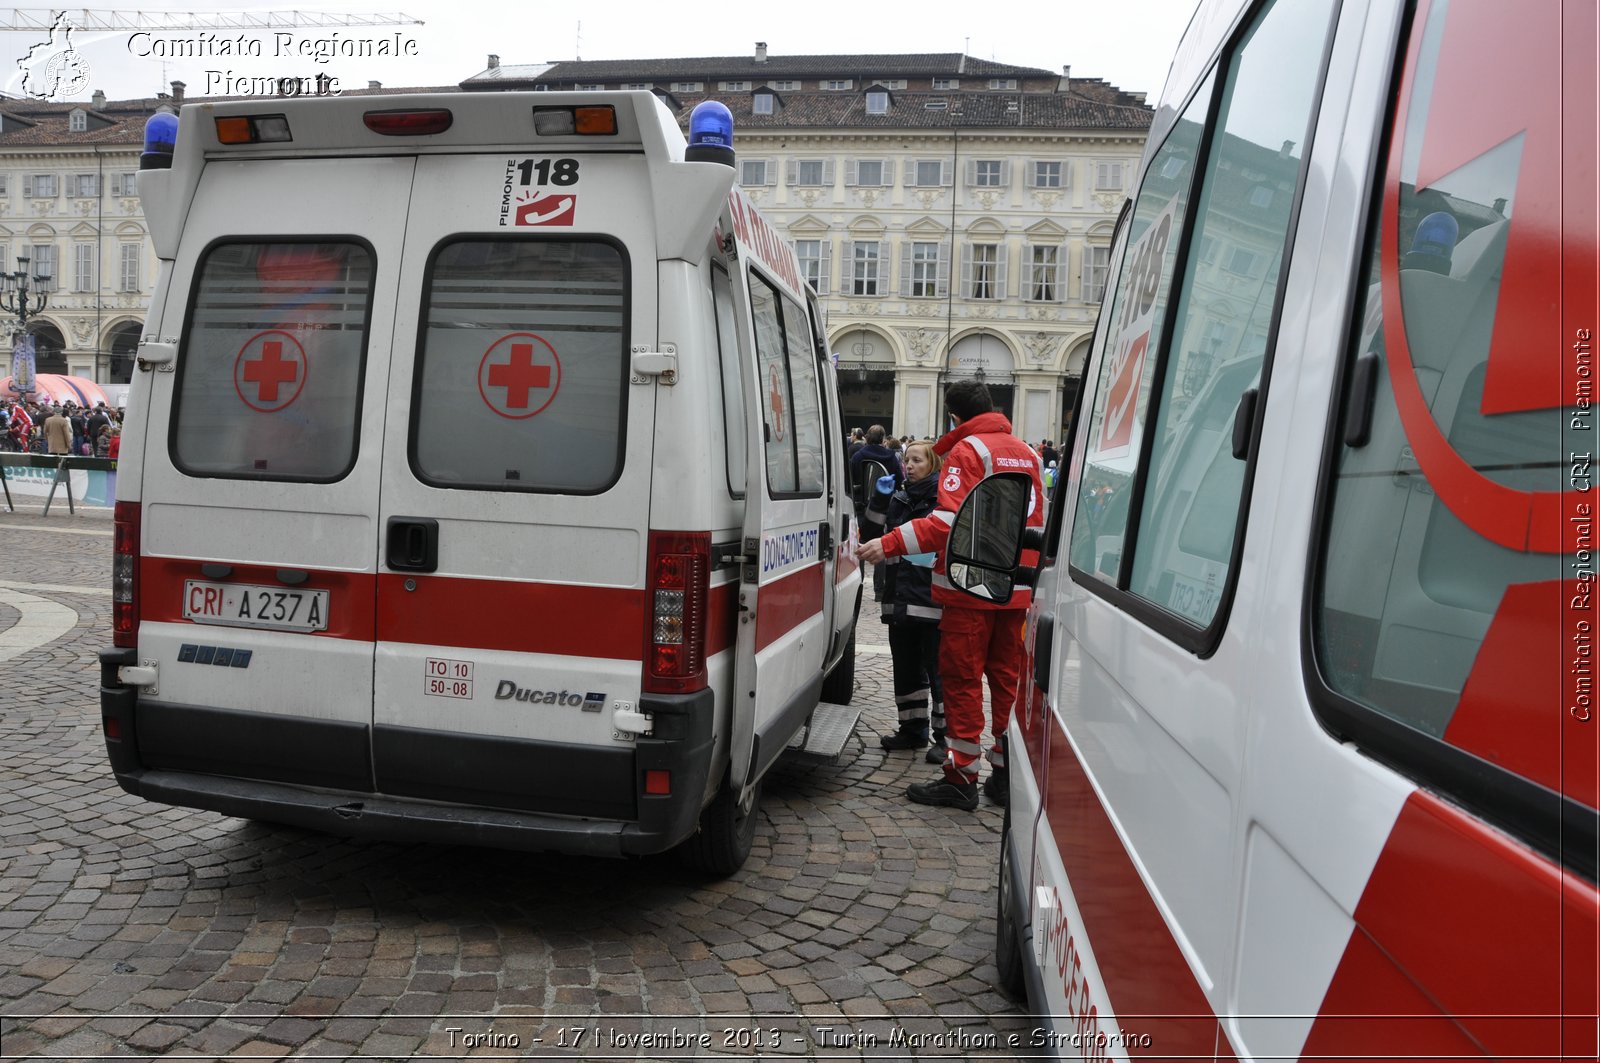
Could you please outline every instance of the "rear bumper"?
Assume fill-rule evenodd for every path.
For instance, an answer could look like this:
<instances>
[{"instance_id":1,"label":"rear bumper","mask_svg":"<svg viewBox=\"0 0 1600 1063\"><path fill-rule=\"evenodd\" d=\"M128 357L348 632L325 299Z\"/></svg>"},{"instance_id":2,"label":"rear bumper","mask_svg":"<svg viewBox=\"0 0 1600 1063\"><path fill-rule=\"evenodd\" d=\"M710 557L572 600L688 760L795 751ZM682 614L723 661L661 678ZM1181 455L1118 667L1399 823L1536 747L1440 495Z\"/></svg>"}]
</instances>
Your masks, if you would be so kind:
<instances>
[{"instance_id":1,"label":"rear bumper","mask_svg":"<svg viewBox=\"0 0 1600 1063\"><path fill-rule=\"evenodd\" d=\"M119 786L147 800L290 824L349 837L473 845L611 856L648 854L671 848L695 831L708 782L713 745L712 692L643 699L640 709L654 716L653 735L607 749L388 728L228 711L155 702L117 680L117 666L136 662L134 650L103 651L101 697L108 757ZM671 794L644 793L646 771L671 772Z\"/></svg>"}]
</instances>

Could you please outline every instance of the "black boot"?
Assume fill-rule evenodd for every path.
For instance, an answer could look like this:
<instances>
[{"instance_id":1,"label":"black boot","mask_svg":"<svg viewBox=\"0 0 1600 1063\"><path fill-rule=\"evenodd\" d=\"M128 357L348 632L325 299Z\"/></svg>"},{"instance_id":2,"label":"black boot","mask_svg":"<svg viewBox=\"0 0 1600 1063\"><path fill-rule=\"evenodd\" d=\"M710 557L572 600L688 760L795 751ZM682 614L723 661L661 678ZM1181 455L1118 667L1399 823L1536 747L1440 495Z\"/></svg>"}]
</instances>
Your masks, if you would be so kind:
<instances>
[{"instance_id":1,"label":"black boot","mask_svg":"<svg viewBox=\"0 0 1600 1063\"><path fill-rule=\"evenodd\" d=\"M947 748L945 742L945 731L941 728L934 728L932 732L932 745L925 755L925 760L931 764L942 764L946 758Z\"/></svg>"},{"instance_id":2,"label":"black boot","mask_svg":"<svg viewBox=\"0 0 1600 1063\"><path fill-rule=\"evenodd\" d=\"M982 788L984 793L994 803L1001 806L1005 806L1009 798L1009 783L1008 768L1004 767L993 767Z\"/></svg>"},{"instance_id":3,"label":"black boot","mask_svg":"<svg viewBox=\"0 0 1600 1063\"><path fill-rule=\"evenodd\" d=\"M921 749L928 744L928 729L926 720L901 724L897 732L880 737L880 744L885 750L892 751Z\"/></svg>"}]
</instances>

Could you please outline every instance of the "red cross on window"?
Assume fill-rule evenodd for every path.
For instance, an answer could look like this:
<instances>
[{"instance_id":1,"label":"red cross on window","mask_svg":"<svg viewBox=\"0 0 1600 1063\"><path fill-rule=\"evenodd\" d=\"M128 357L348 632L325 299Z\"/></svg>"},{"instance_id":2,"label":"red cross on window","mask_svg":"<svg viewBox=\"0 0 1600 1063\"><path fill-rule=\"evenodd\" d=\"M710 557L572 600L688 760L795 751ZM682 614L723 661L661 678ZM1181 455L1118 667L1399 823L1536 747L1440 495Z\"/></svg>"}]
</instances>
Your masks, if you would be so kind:
<instances>
[{"instance_id":1,"label":"red cross on window","mask_svg":"<svg viewBox=\"0 0 1600 1063\"><path fill-rule=\"evenodd\" d=\"M490 386L507 388L506 406L510 409L526 409L529 405L529 391L550 387L551 367L544 365L533 366L533 345L529 343L512 343L510 363L491 366L487 375Z\"/></svg>"},{"instance_id":2,"label":"red cross on window","mask_svg":"<svg viewBox=\"0 0 1600 1063\"><path fill-rule=\"evenodd\" d=\"M258 400L264 403L278 402L280 385L293 382L298 376L298 364L292 359L284 359L282 341L265 341L262 345L262 358L245 362L242 374L244 381L258 383Z\"/></svg>"}]
</instances>

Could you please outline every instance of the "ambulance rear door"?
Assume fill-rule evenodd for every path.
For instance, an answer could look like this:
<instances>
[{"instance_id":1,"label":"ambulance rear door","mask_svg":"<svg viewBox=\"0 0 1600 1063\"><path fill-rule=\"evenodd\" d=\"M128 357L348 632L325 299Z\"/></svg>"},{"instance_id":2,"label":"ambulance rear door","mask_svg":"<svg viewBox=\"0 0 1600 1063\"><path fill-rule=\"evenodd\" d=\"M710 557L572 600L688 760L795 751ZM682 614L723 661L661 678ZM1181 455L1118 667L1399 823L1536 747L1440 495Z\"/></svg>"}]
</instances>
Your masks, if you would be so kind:
<instances>
[{"instance_id":1,"label":"ambulance rear door","mask_svg":"<svg viewBox=\"0 0 1600 1063\"><path fill-rule=\"evenodd\" d=\"M159 682L141 698L137 739L145 766L359 791L371 789L368 733L371 713L376 522L388 358L403 230L414 163L409 158L213 160L204 166L178 247L160 334L179 340L173 371L151 373L148 446L143 461L139 656L158 666Z\"/></svg>"},{"instance_id":2,"label":"ambulance rear door","mask_svg":"<svg viewBox=\"0 0 1600 1063\"><path fill-rule=\"evenodd\" d=\"M824 660L831 640L835 529L830 526L823 394L825 378L809 328L804 300L775 277L788 272L787 247L775 240L763 242L769 254L748 253L741 235L747 298L736 298L741 335L753 373L745 376L746 405L750 409L745 518L730 777L739 788L759 778L819 703ZM735 214L736 227L751 236L765 225L746 205L747 214Z\"/></svg>"},{"instance_id":3,"label":"ambulance rear door","mask_svg":"<svg viewBox=\"0 0 1600 1063\"><path fill-rule=\"evenodd\" d=\"M627 820L636 816L632 735L614 727L615 711L637 705L640 690L654 412L646 390L630 384L630 346L656 343L655 244L645 157L636 153L442 154L418 159L401 288L416 299L400 311L387 416L381 502L373 750L380 793L541 813Z\"/></svg>"}]
</instances>

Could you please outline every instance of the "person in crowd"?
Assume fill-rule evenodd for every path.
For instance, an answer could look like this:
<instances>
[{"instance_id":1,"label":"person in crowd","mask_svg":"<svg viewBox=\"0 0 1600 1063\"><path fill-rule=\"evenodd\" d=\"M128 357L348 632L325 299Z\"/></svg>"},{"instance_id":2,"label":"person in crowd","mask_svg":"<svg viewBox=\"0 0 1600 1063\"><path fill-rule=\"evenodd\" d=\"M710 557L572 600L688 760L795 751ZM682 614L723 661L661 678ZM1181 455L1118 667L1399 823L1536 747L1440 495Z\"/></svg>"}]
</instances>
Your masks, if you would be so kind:
<instances>
[{"instance_id":1,"label":"person in crowd","mask_svg":"<svg viewBox=\"0 0 1600 1063\"><path fill-rule=\"evenodd\" d=\"M48 454L64 456L71 453L73 438L73 425L60 407L53 407L51 415L44 421L44 432Z\"/></svg>"},{"instance_id":2,"label":"person in crowd","mask_svg":"<svg viewBox=\"0 0 1600 1063\"><path fill-rule=\"evenodd\" d=\"M884 573L884 592L880 600L882 620L887 623L898 721L897 732L879 738L885 750L920 750L930 743L930 703L932 736L942 761L945 732L944 704L938 664L940 607L932 597L933 553L887 558L880 567ZM886 518L890 528L930 515L936 507L940 459L931 440L910 442L905 449L905 482L893 495Z\"/></svg>"},{"instance_id":3,"label":"person in crowd","mask_svg":"<svg viewBox=\"0 0 1600 1063\"><path fill-rule=\"evenodd\" d=\"M904 471L897 453L885 445L886 429L880 423L867 428L864 446L852 456L850 464L852 499L855 506L859 541L871 541L884 532L890 495L904 480ZM873 586L876 599L881 602L883 597L883 573L876 567L873 573ZM879 482L887 475L893 477L891 491L884 492L877 489Z\"/></svg>"},{"instance_id":4,"label":"person in crowd","mask_svg":"<svg viewBox=\"0 0 1600 1063\"><path fill-rule=\"evenodd\" d=\"M944 402L953 427L933 448L944 460L935 509L929 516L908 522L857 548L858 560L878 565L886 558L935 551L933 598L942 607L940 667L947 716L946 753L941 776L927 783L911 784L906 793L912 802L974 810L977 806L984 723L983 684L987 677L994 743L988 752L992 770L983 790L994 802L1003 804L1009 795L1004 736L1018 688L1023 654L1023 627L1032 592L1021 586L1007 603L988 603L957 591L948 581L945 550L951 526L965 496L990 472L1026 471L1031 478L1033 495L1027 518L1028 526L1043 527L1044 499L1038 454L1014 434L1009 420L995 410L987 385L974 379L951 383ZM1037 564L1037 550L1023 551L1022 564Z\"/></svg>"}]
</instances>

